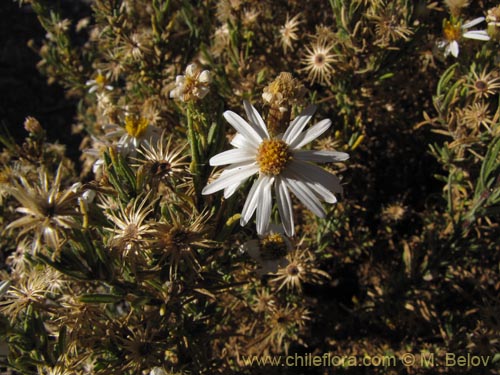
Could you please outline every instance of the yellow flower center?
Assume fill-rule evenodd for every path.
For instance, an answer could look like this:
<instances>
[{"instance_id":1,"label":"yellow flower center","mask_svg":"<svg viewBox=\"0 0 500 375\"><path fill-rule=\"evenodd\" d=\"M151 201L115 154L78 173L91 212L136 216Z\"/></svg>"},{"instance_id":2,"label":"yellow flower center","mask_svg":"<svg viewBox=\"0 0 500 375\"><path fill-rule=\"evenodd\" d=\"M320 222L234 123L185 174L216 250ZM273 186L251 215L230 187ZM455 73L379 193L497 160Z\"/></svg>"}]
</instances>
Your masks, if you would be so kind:
<instances>
[{"instance_id":1,"label":"yellow flower center","mask_svg":"<svg viewBox=\"0 0 500 375\"><path fill-rule=\"evenodd\" d=\"M125 121L125 129L127 133L131 136L135 138L141 137L145 132L149 124L148 123L147 119L137 116L126 116Z\"/></svg>"},{"instance_id":2,"label":"yellow flower center","mask_svg":"<svg viewBox=\"0 0 500 375\"><path fill-rule=\"evenodd\" d=\"M106 77L103 75L99 73L96 77L95 80L96 84L100 86L104 86L106 83Z\"/></svg>"},{"instance_id":3,"label":"yellow flower center","mask_svg":"<svg viewBox=\"0 0 500 375\"><path fill-rule=\"evenodd\" d=\"M450 21L446 20L444 24L443 30L444 38L448 41L455 41L459 40L462 34L462 32L460 23L454 24L453 25Z\"/></svg>"},{"instance_id":4,"label":"yellow flower center","mask_svg":"<svg viewBox=\"0 0 500 375\"><path fill-rule=\"evenodd\" d=\"M281 140L275 139L268 139L270 140L265 140L260 144L257 155L257 162L260 168L260 172L270 175L279 175L285 168L287 164L292 158L287 143Z\"/></svg>"},{"instance_id":5,"label":"yellow flower center","mask_svg":"<svg viewBox=\"0 0 500 375\"><path fill-rule=\"evenodd\" d=\"M261 257L264 259L274 259L282 257L286 255L287 246L284 240L283 236L277 233L271 233L259 241L259 246Z\"/></svg>"}]
</instances>

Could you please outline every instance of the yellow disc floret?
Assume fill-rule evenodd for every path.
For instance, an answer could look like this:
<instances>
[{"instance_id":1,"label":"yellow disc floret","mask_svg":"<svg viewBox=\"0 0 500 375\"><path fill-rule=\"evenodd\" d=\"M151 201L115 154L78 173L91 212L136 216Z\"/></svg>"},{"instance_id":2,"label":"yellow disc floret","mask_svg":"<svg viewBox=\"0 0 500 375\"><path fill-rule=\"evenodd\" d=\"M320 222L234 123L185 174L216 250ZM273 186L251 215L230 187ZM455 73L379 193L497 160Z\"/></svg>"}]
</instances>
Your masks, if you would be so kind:
<instances>
[{"instance_id":1,"label":"yellow disc floret","mask_svg":"<svg viewBox=\"0 0 500 375\"><path fill-rule=\"evenodd\" d=\"M287 246L284 239L282 235L278 233L271 233L259 241L259 248L262 259L274 259L282 257L286 255Z\"/></svg>"},{"instance_id":2,"label":"yellow disc floret","mask_svg":"<svg viewBox=\"0 0 500 375\"><path fill-rule=\"evenodd\" d=\"M292 158L289 148L286 142L278 139L266 139L259 146L257 157L257 162L260 168L260 172L270 175L279 175L285 168L287 164Z\"/></svg>"},{"instance_id":3,"label":"yellow disc floret","mask_svg":"<svg viewBox=\"0 0 500 375\"><path fill-rule=\"evenodd\" d=\"M135 138L141 137L145 132L149 124L148 123L147 119L143 118L144 117L132 116L126 116L125 121L125 129L127 133L131 136Z\"/></svg>"},{"instance_id":4,"label":"yellow disc floret","mask_svg":"<svg viewBox=\"0 0 500 375\"><path fill-rule=\"evenodd\" d=\"M95 79L96 84L100 86L104 86L105 85L107 81L105 76L100 73L98 73Z\"/></svg>"},{"instance_id":5,"label":"yellow disc floret","mask_svg":"<svg viewBox=\"0 0 500 375\"><path fill-rule=\"evenodd\" d=\"M443 30L444 38L448 41L458 41L462 35L461 24L459 23L454 24L447 20L444 21Z\"/></svg>"}]
</instances>

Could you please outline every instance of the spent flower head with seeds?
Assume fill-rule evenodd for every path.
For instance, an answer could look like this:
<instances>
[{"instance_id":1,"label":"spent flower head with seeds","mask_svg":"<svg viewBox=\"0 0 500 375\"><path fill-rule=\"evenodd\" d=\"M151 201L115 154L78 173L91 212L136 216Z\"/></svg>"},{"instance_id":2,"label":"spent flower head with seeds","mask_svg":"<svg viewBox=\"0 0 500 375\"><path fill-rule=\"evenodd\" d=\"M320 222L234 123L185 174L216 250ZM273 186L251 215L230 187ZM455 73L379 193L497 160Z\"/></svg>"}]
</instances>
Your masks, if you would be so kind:
<instances>
[{"instance_id":1,"label":"spent flower head with seeds","mask_svg":"<svg viewBox=\"0 0 500 375\"><path fill-rule=\"evenodd\" d=\"M490 115L488 103L481 102L477 102L471 104L467 106L462 110L459 111L460 115L460 122L468 128L473 130L473 134L479 132L482 125L490 134L492 130L490 128L494 123L491 115Z\"/></svg>"},{"instance_id":2,"label":"spent flower head with seeds","mask_svg":"<svg viewBox=\"0 0 500 375\"><path fill-rule=\"evenodd\" d=\"M284 286L288 290L296 290L301 291L303 282L314 283L321 283L325 280L329 279L331 277L325 272L316 268L315 267L315 260L313 255L309 250L297 249L285 256L287 261L285 265L279 268L271 282L272 285L278 285L276 291L280 291Z\"/></svg>"},{"instance_id":3,"label":"spent flower head with seeds","mask_svg":"<svg viewBox=\"0 0 500 375\"><path fill-rule=\"evenodd\" d=\"M305 89L301 82L294 78L291 73L285 72L281 72L269 85L264 88L262 96L263 100L269 107L267 126L269 133L272 135L283 133L290 120L292 105L295 105L301 102L306 93Z\"/></svg>"},{"instance_id":4,"label":"spent flower head with seeds","mask_svg":"<svg viewBox=\"0 0 500 375\"><path fill-rule=\"evenodd\" d=\"M258 174L258 178L251 188L242 211L240 225L245 226L256 211L257 234L263 235L268 229L272 208L272 187L274 186L280 216L284 226L285 234L293 237L294 229L290 190L309 209L319 217L324 218L326 214L321 204L320 198L329 203L336 203L337 199L334 194L343 192L339 178L310 162L324 163L348 160L349 155L343 152L329 151L301 150L301 148L323 134L331 125L331 121L327 119L321 121L304 132L305 127L311 119L316 109L316 105L310 105L292 121L285 133L271 138L262 117L248 101L243 101L249 123L232 111L224 111L224 117L235 129L238 133L230 143L236 148L221 153L211 158L209 163L213 166L229 165L221 174L218 179L205 187L201 193L208 195L224 189L224 197L228 198L252 175Z\"/></svg>"},{"instance_id":5,"label":"spent flower head with seeds","mask_svg":"<svg viewBox=\"0 0 500 375\"><path fill-rule=\"evenodd\" d=\"M170 98L176 98L184 102L191 101L195 101L203 98L208 94L211 81L211 73L207 70L201 70L195 63L188 65L185 71L185 75L177 75L175 84L176 86L170 93Z\"/></svg>"},{"instance_id":6,"label":"spent flower head with seeds","mask_svg":"<svg viewBox=\"0 0 500 375\"><path fill-rule=\"evenodd\" d=\"M288 49L293 50L293 42L299 39L297 34L299 30L298 27L302 21L301 20L301 13L299 13L290 19L287 13L285 24L281 27L279 31L280 35L280 39L283 49L284 53L286 54Z\"/></svg>"},{"instance_id":7,"label":"spent flower head with seeds","mask_svg":"<svg viewBox=\"0 0 500 375\"><path fill-rule=\"evenodd\" d=\"M36 305L40 307L46 306L49 308L45 303L48 295L53 291L53 287L51 287L53 273L50 274L43 272L39 269L30 269L23 273L21 280L16 280L15 284L11 285L0 302L0 312L6 314L12 322L18 317L26 312L27 307L31 305Z\"/></svg>"},{"instance_id":8,"label":"spent flower head with seeds","mask_svg":"<svg viewBox=\"0 0 500 375\"><path fill-rule=\"evenodd\" d=\"M152 232L151 224L147 223L146 219L153 210L153 206L154 202L149 202L149 195L142 197L137 197L126 206L121 202L115 202L108 196L102 197L102 203L98 205L105 210L104 213L114 226L107 229L112 234L110 244L121 251L127 256L129 253L133 255L139 254L143 246L148 240ZM118 205L118 210L116 211L108 208Z\"/></svg>"},{"instance_id":9,"label":"spent flower head with seeds","mask_svg":"<svg viewBox=\"0 0 500 375\"><path fill-rule=\"evenodd\" d=\"M154 239L152 243L153 247L161 256L160 263L166 261L169 265L170 279L176 278L179 267L182 265L196 272L201 268L197 258L197 248L207 249L212 246L209 240L204 239L207 229L208 214L191 213L188 217L183 217L183 214L170 212L169 222L161 222L155 223L153 235Z\"/></svg>"},{"instance_id":10,"label":"spent flower head with seeds","mask_svg":"<svg viewBox=\"0 0 500 375\"><path fill-rule=\"evenodd\" d=\"M479 74L474 67L471 72L472 74L468 76L468 83L465 85L472 90L471 91L477 99L483 98L487 98L491 95L495 95L499 91L500 87L500 77L498 71L494 70L488 71L486 66Z\"/></svg>"},{"instance_id":11,"label":"spent flower head with seeds","mask_svg":"<svg viewBox=\"0 0 500 375\"><path fill-rule=\"evenodd\" d=\"M484 21L485 17L479 17L462 25L460 21L452 19L452 20L443 20L443 39L437 42L437 46L444 50L444 56L452 55L457 58L459 54L459 39L464 38L486 41L491 40L486 30L475 30L467 31L472 27Z\"/></svg>"},{"instance_id":12,"label":"spent flower head with seeds","mask_svg":"<svg viewBox=\"0 0 500 375\"><path fill-rule=\"evenodd\" d=\"M32 185L25 177L20 177L20 183L14 182L9 186L5 187L6 191L16 199L22 206L15 210L24 216L10 223L6 228L19 230L19 237L31 236L32 240L32 248L34 252L42 249L43 245L47 245L53 250L58 250L66 236L65 230L78 227L76 218L80 215L77 210L78 204L77 199L79 195L77 184L65 190L61 188L63 165L60 164L51 185L49 175L46 170L42 169L39 174L39 184Z\"/></svg>"},{"instance_id":13,"label":"spent flower head with seeds","mask_svg":"<svg viewBox=\"0 0 500 375\"><path fill-rule=\"evenodd\" d=\"M377 40L373 43L382 47L386 47L395 42L401 40L408 41L413 32L408 26L399 7L395 6L385 7L383 10L369 17L374 23Z\"/></svg>"},{"instance_id":14,"label":"spent flower head with seeds","mask_svg":"<svg viewBox=\"0 0 500 375\"><path fill-rule=\"evenodd\" d=\"M270 347L278 353L283 351L288 352L289 346L291 341L296 341L301 331L305 326L306 321L310 319L310 315L309 311L301 306L288 304L285 306L276 306L266 314L265 323L265 329L261 334L257 334L255 340L250 343L248 350L252 352L262 353L268 351Z\"/></svg>"},{"instance_id":15,"label":"spent flower head with seeds","mask_svg":"<svg viewBox=\"0 0 500 375\"><path fill-rule=\"evenodd\" d=\"M180 175L185 171L188 164L186 160L188 155L181 155L185 149L187 144L176 146L172 145L173 140L172 136L166 139L166 133L164 130L155 143L146 143L138 151L138 155L141 159L135 158L137 164L141 166L143 170L147 173L152 180L158 181L163 180L168 177L172 177L176 175Z\"/></svg>"},{"instance_id":16,"label":"spent flower head with seeds","mask_svg":"<svg viewBox=\"0 0 500 375\"><path fill-rule=\"evenodd\" d=\"M301 70L307 74L307 78L311 84L318 83L324 85L331 84L331 77L335 70L333 65L337 60L337 56L333 51L333 45L322 38L320 38L313 42L310 46L306 46L306 52L301 61L304 66Z\"/></svg>"}]
</instances>

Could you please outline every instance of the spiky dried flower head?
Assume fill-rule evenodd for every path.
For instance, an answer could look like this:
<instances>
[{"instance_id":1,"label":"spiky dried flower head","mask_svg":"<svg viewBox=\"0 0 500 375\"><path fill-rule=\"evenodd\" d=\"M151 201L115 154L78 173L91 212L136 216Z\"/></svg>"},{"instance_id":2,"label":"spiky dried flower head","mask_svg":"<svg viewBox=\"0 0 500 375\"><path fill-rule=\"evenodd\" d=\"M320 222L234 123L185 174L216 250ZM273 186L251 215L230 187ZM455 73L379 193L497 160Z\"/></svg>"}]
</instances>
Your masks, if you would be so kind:
<instances>
[{"instance_id":1,"label":"spiky dried flower head","mask_svg":"<svg viewBox=\"0 0 500 375\"><path fill-rule=\"evenodd\" d=\"M139 166L142 173L145 173L147 178L151 180L153 186L156 186L158 182L163 181L169 186L172 187L169 180L181 178L186 170L188 163L186 160L188 156L182 154L186 148L187 144L183 144L176 146L172 145L173 137L166 138L166 133L164 130L155 143L147 143L137 151L140 158L134 158Z\"/></svg>"},{"instance_id":2,"label":"spiky dried flower head","mask_svg":"<svg viewBox=\"0 0 500 375\"><path fill-rule=\"evenodd\" d=\"M315 40L310 46L306 46L306 52L301 61L304 66L301 70L307 74L307 78L311 84L318 83L324 85L330 85L332 76L336 72L333 64L337 62L337 55L333 51L333 46L330 42L323 40Z\"/></svg>"},{"instance_id":3,"label":"spiky dried flower head","mask_svg":"<svg viewBox=\"0 0 500 375\"><path fill-rule=\"evenodd\" d=\"M195 101L203 98L208 94L211 81L211 73L207 70L201 70L195 63L188 65L185 71L185 75L177 75L175 84L176 86L170 93L170 97L179 99L184 102L191 101Z\"/></svg>"},{"instance_id":4,"label":"spiky dried flower head","mask_svg":"<svg viewBox=\"0 0 500 375\"><path fill-rule=\"evenodd\" d=\"M102 197L99 206L104 209L104 213L114 226L106 229L110 232L110 244L113 248L117 248L126 257L130 255L136 258L142 258L146 255L144 251L148 248L147 244L152 231L151 224L145 221L153 210L154 202L149 202L149 195L137 197L125 206L121 201L115 201L107 196ZM118 211L112 208L118 206Z\"/></svg>"},{"instance_id":5,"label":"spiky dried flower head","mask_svg":"<svg viewBox=\"0 0 500 375\"><path fill-rule=\"evenodd\" d=\"M404 9L399 6L395 3L391 3L391 6L384 6L382 10L377 12L370 16L370 19L374 22L376 35L377 38L374 44L384 47L388 46L392 43L402 40L407 41L413 32L407 25L404 15Z\"/></svg>"},{"instance_id":6,"label":"spiky dried flower head","mask_svg":"<svg viewBox=\"0 0 500 375\"><path fill-rule=\"evenodd\" d=\"M495 123L494 122L489 110L489 106L488 103L482 102L477 102L469 105L459 112L459 122L463 125L472 130L472 132L475 136L480 130L482 125L490 134L493 130L489 127Z\"/></svg>"},{"instance_id":7,"label":"spiky dried flower head","mask_svg":"<svg viewBox=\"0 0 500 375\"><path fill-rule=\"evenodd\" d=\"M140 32L133 33L130 35L124 35L120 38L118 47L115 49L120 53L123 58L128 59L135 61L139 61L143 58L145 54L149 54L151 51L150 40L152 39L150 34L145 29Z\"/></svg>"},{"instance_id":8,"label":"spiky dried flower head","mask_svg":"<svg viewBox=\"0 0 500 375\"><path fill-rule=\"evenodd\" d=\"M500 23L500 5L497 6L492 8L487 11L486 22L491 23Z\"/></svg>"},{"instance_id":9,"label":"spiky dried flower head","mask_svg":"<svg viewBox=\"0 0 500 375\"><path fill-rule=\"evenodd\" d=\"M213 41L210 50L213 55L217 57L220 56L230 43L230 33L229 28L227 23L225 23L216 29L212 37Z\"/></svg>"},{"instance_id":10,"label":"spiky dried flower head","mask_svg":"<svg viewBox=\"0 0 500 375\"><path fill-rule=\"evenodd\" d=\"M270 349L278 353L283 352L287 353L291 343L299 340L299 336L306 325L306 321L310 319L308 309L288 304L285 306L276 306L270 310L266 316L265 323L266 325L263 332L256 335L255 340L251 341L248 346L247 351L261 353L266 352Z\"/></svg>"},{"instance_id":11,"label":"spiky dried flower head","mask_svg":"<svg viewBox=\"0 0 500 375\"><path fill-rule=\"evenodd\" d=\"M300 12L290 19L287 13L285 24L281 27L279 31L281 44L283 48L284 53L286 54L288 49L293 50L293 42L299 39L298 34L299 26L302 21Z\"/></svg>"},{"instance_id":12,"label":"spiky dried flower head","mask_svg":"<svg viewBox=\"0 0 500 375\"><path fill-rule=\"evenodd\" d=\"M125 360L121 366L122 372L127 372L131 370L138 374L142 373L145 370L151 368L152 365L160 362L164 355L162 351L163 346L161 342L157 337L157 332L151 328L144 328L136 326L131 327L126 327L124 332L121 332L116 338L120 343L121 348L123 348L125 354L124 358Z\"/></svg>"},{"instance_id":13,"label":"spiky dried flower head","mask_svg":"<svg viewBox=\"0 0 500 375\"><path fill-rule=\"evenodd\" d=\"M255 312L270 312L274 310L276 305L276 298L271 292L269 288L263 287L258 289L252 299L252 307Z\"/></svg>"},{"instance_id":14,"label":"spiky dried flower head","mask_svg":"<svg viewBox=\"0 0 500 375\"><path fill-rule=\"evenodd\" d=\"M269 111L267 121L268 130L271 134L276 135L280 133L283 133L290 120L291 114L291 107L295 104L300 104L305 95L306 90L300 81L294 78L291 73L286 72L282 72L267 86L264 88L262 96L265 103L269 105Z\"/></svg>"},{"instance_id":15,"label":"spiky dried flower head","mask_svg":"<svg viewBox=\"0 0 500 375\"><path fill-rule=\"evenodd\" d=\"M397 202L390 204L383 209L382 214L382 218L384 221L391 222L398 222L402 220L405 216L407 212L407 208L402 204L398 202Z\"/></svg>"},{"instance_id":16,"label":"spiky dried flower head","mask_svg":"<svg viewBox=\"0 0 500 375\"><path fill-rule=\"evenodd\" d=\"M444 2L450 11L451 15L455 17L459 16L463 8L467 7L469 4L469 0L445 0Z\"/></svg>"},{"instance_id":17,"label":"spiky dried flower head","mask_svg":"<svg viewBox=\"0 0 500 375\"><path fill-rule=\"evenodd\" d=\"M38 184L32 184L24 177L19 178L21 183L15 182L4 189L16 199L22 206L16 209L17 212L24 214L24 216L12 222L6 228L10 230L19 229L18 237L23 238L29 236L32 240L32 247L34 252L42 249L45 244L57 253L66 235L65 230L78 227L76 219L80 215L77 210L78 204L77 200L79 195L78 185L73 185L70 189L61 190L63 164L60 164L52 184L49 183L49 175L45 169L40 170Z\"/></svg>"},{"instance_id":18,"label":"spiky dried flower head","mask_svg":"<svg viewBox=\"0 0 500 375\"><path fill-rule=\"evenodd\" d=\"M307 250L296 249L288 254L286 258L288 263L284 266L279 268L271 282L271 284L277 286L276 292L285 287L289 290L296 290L301 291L303 282L315 283L319 283L331 277L325 272L315 268L314 259L315 261L313 254Z\"/></svg>"},{"instance_id":19,"label":"spiky dried flower head","mask_svg":"<svg viewBox=\"0 0 500 375\"><path fill-rule=\"evenodd\" d=\"M242 0L221 0L217 2L216 9L216 17L222 24L226 24L227 22L234 23L242 5Z\"/></svg>"},{"instance_id":20,"label":"spiky dried flower head","mask_svg":"<svg viewBox=\"0 0 500 375\"><path fill-rule=\"evenodd\" d=\"M31 269L21 275L21 279L15 281L10 286L0 303L0 312L8 316L11 321L15 320L23 314L30 305L36 306L37 309L44 310L50 310L50 305L46 304L47 299L49 295L60 289L61 285L60 274L52 269L43 267Z\"/></svg>"},{"instance_id":21,"label":"spiky dried flower head","mask_svg":"<svg viewBox=\"0 0 500 375\"><path fill-rule=\"evenodd\" d=\"M500 87L500 78L499 74L497 70L490 70L489 72L486 66L479 74L476 70L476 66L471 70L471 74L467 78L468 81L466 85L470 89L476 99L487 98L491 95L495 95L499 91Z\"/></svg>"},{"instance_id":22,"label":"spiky dried flower head","mask_svg":"<svg viewBox=\"0 0 500 375\"><path fill-rule=\"evenodd\" d=\"M181 266L197 273L201 267L197 258L197 249L206 249L212 246L211 242L205 239L205 235L208 229L206 223L208 219L208 215L204 214L191 213L191 215L185 216L181 214L176 214L170 212L169 222L159 222L154 225L154 236L153 247L161 257L159 264L167 263L169 267L171 279L176 278L178 271Z\"/></svg>"},{"instance_id":23,"label":"spiky dried flower head","mask_svg":"<svg viewBox=\"0 0 500 375\"><path fill-rule=\"evenodd\" d=\"M258 18L260 14L258 10L254 8L249 8L251 9L245 9L243 13L242 20L243 25L247 27L252 27L257 24Z\"/></svg>"}]
</instances>

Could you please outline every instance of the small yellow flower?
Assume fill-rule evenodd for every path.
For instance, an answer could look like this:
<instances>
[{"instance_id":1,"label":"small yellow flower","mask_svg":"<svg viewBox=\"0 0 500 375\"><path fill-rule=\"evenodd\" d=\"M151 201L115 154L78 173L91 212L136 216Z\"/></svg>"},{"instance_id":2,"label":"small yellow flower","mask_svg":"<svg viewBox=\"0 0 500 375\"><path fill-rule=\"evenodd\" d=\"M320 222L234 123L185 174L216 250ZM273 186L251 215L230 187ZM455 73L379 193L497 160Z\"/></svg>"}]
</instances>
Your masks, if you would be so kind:
<instances>
[{"instance_id":1,"label":"small yellow flower","mask_svg":"<svg viewBox=\"0 0 500 375\"><path fill-rule=\"evenodd\" d=\"M149 124L145 118L138 116L133 115L129 115L125 117L125 130L131 137L138 138L143 136L147 129Z\"/></svg>"}]
</instances>

